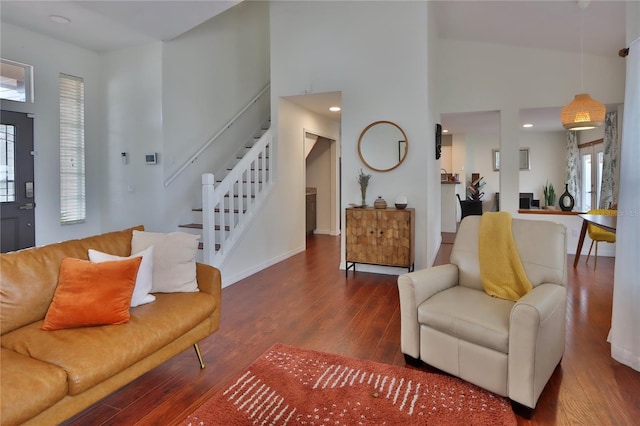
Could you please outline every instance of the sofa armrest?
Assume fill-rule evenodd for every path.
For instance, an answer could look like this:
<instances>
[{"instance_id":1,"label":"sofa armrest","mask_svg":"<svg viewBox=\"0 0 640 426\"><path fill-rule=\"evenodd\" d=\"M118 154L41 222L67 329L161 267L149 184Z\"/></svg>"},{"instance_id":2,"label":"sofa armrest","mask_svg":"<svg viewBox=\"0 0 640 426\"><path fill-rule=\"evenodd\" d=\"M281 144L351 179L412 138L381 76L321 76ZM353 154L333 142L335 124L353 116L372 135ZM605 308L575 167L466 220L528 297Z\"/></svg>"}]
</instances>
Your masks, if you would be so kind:
<instances>
[{"instance_id":1,"label":"sofa armrest","mask_svg":"<svg viewBox=\"0 0 640 426\"><path fill-rule=\"evenodd\" d=\"M216 268L202 263L196 262L196 278L199 290L213 295L219 298L221 294L221 276L220 271Z\"/></svg>"},{"instance_id":2,"label":"sofa armrest","mask_svg":"<svg viewBox=\"0 0 640 426\"><path fill-rule=\"evenodd\" d=\"M419 330L417 307L426 300L439 292L458 284L458 266L451 264L446 264L401 275L398 278L398 283L401 317L401 349L403 353L417 359L420 357Z\"/></svg>"},{"instance_id":3,"label":"sofa armrest","mask_svg":"<svg viewBox=\"0 0 640 426\"><path fill-rule=\"evenodd\" d=\"M220 321L221 305L221 275L219 269L208 265L196 262L196 278L200 292L208 293L213 296L215 305L211 315L210 334L218 330Z\"/></svg>"},{"instance_id":4,"label":"sofa armrest","mask_svg":"<svg viewBox=\"0 0 640 426\"><path fill-rule=\"evenodd\" d=\"M566 288L560 284L540 284L523 297L513 306L510 317L508 373L508 381L509 397L513 400L534 409L538 398L544 387L563 355L565 347L566 306L567 302Z\"/></svg>"}]
</instances>

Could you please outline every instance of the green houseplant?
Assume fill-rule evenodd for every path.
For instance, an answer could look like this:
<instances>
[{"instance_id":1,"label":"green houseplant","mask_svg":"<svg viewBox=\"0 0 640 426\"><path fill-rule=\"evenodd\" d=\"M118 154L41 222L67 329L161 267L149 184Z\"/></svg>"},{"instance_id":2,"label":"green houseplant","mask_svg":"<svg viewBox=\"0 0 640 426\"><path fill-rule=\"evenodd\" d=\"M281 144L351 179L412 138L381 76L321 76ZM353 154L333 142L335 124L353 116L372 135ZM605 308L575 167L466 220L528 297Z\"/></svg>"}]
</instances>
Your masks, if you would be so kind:
<instances>
[{"instance_id":1,"label":"green houseplant","mask_svg":"<svg viewBox=\"0 0 640 426\"><path fill-rule=\"evenodd\" d=\"M551 184L547 181L546 185L545 185L543 190L544 192L545 206L549 209L555 208L554 207L556 196L555 191L553 185Z\"/></svg>"}]
</instances>

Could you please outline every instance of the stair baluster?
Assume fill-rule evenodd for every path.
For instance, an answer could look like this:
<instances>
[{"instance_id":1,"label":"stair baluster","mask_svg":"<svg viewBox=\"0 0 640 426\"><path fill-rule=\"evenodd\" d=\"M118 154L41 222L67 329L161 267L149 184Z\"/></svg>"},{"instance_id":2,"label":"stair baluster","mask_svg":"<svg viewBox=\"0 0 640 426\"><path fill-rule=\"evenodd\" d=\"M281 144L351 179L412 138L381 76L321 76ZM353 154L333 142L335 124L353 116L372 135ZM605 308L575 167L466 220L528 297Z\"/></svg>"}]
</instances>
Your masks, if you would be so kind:
<instances>
[{"instance_id":1,"label":"stair baluster","mask_svg":"<svg viewBox=\"0 0 640 426\"><path fill-rule=\"evenodd\" d=\"M203 227L203 260L207 264L219 267L231 251L248 225L255 217L263 202L271 188L273 180L271 155L273 138L271 130L267 130L262 136L233 168L222 181L216 185L213 173L206 173L202 175L202 193L203 207L202 211Z\"/></svg>"}]
</instances>

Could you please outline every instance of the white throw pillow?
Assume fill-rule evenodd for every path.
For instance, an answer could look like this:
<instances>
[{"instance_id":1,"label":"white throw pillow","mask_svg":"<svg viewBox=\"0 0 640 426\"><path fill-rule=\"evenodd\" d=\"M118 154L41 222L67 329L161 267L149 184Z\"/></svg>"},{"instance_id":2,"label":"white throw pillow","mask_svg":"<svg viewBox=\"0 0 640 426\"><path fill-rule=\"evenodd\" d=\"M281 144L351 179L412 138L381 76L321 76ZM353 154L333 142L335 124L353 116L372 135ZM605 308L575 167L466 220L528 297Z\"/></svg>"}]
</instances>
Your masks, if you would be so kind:
<instances>
[{"instance_id":1,"label":"white throw pillow","mask_svg":"<svg viewBox=\"0 0 640 426\"><path fill-rule=\"evenodd\" d=\"M152 292L170 293L177 292L198 292L196 277L196 264L195 260L198 248L199 235L181 232L163 233L157 233L134 230L132 240L132 252L139 251L153 245L153 277Z\"/></svg>"},{"instance_id":2,"label":"white throw pillow","mask_svg":"<svg viewBox=\"0 0 640 426\"><path fill-rule=\"evenodd\" d=\"M154 295L149 294L152 288L153 258L153 245L128 257L122 257L105 253L92 249L87 250L90 262L98 263L108 261L121 260L136 257L143 257L139 267L130 306L133 307L152 302L156 299Z\"/></svg>"}]
</instances>

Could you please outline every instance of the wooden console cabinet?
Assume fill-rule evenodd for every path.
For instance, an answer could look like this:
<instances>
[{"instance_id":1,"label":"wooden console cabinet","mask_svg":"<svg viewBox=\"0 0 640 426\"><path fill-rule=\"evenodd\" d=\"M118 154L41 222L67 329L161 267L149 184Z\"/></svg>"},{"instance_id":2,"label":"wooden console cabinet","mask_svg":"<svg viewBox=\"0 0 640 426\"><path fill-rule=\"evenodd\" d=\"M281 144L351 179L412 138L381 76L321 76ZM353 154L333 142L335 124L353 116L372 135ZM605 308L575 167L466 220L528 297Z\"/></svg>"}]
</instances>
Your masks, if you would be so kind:
<instances>
[{"instance_id":1,"label":"wooden console cabinet","mask_svg":"<svg viewBox=\"0 0 640 426\"><path fill-rule=\"evenodd\" d=\"M415 213L413 208L399 210L394 208L381 209L369 208L347 208L345 216L346 240L346 274L351 267L355 271L355 263L373 264L408 268L409 272L413 271L414 265L414 241Z\"/></svg>"}]
</instances>

